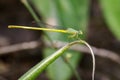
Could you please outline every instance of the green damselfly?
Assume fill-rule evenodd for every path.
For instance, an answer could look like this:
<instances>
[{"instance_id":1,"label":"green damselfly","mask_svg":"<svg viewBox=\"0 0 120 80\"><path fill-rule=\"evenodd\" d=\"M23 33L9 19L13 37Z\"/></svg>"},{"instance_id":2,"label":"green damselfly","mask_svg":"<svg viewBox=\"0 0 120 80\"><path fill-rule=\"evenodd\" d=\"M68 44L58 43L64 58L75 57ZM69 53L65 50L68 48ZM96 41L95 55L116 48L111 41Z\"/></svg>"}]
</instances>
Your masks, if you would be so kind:
<instances>
[{"instance_id":1,"label":"green damselfly","mask_svg":"<svg viewBox=\"0 0 120 80\"><path fill-rule=\"evenodd\" d=\"M70 34L72 38L73 37L79 38L79 36L83 34L81 30L79 31L76 30L72 28L65 29L67 30L62 29L48 28L41 28L37 27L23 26L13 25L9 25L8 28L19 28L23 29L36 30L40 30L52 32L57 32L61 33Z\"/></svg>"}]
</instances>

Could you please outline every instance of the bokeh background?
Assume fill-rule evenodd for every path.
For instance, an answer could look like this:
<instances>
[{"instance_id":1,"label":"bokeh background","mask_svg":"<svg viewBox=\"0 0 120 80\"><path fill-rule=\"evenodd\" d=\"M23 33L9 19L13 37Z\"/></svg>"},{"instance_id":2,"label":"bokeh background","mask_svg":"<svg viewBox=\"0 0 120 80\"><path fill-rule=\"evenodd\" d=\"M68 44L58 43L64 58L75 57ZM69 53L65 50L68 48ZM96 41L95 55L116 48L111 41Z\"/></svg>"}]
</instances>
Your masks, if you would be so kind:
<instances>
[{"instance_id":1,"label":"bokeh background","mask_svg":"<svg viewBox=\"0 0 120 80\"><path fill-rule=\"evenodd\" d=\"M96 65L95 80L120 80L120 26L120 4L119 6L120 1L118 0L64 0L28 0L33 9L38 16L40 20L40 21L44 21L52 25L56 25L65 26L61 28L66 28L70 27L75 29L78 30L82 30L84 34L81 39L84 39L91 45L95 47L98 51L96 56ZM42 36L42 31L35 31L16 29L8 29L8 25L24 25L33 26L35 25L31 23L35 20L29 11L22 3L20 0L0 0L0 80L16 80L33 66L43 59L45 55L42 53L48 53L52 49L45 49L43 41L44 42L45 42ZM92 64L91 65L92 60L90 54L85 54L85 52L81 52L78 58L77 56L73 61L74 66L79 73L81 80L91 80ZM63 70L59 68L57 71L55 66L51 68L49 68L38 77L38 80L76 80L76 77L70 72L66 72L63 68ZM33 41L37 41L40 43L35 47L31 48L30 46L26 49L24 49L21 45L22 49L10 51L10 47L12 46L19 45L26 43L31 44L29 43ZM67 41L65 37L60 37L63 35L52 33L48 35L53 40ZM66 65L63 65L58 62L57 67L63 67ZM107 56L101 56L98 54L104 54ZM62 76L62 74L67 74L69 75ZM108 50L107 54L104 50ZM52 73L56 74L57 76L55 76ZM71 53L75 53L77 52L73 52ZM55 77L57 78L52 78Z\"/></svg>"}]
</instances>

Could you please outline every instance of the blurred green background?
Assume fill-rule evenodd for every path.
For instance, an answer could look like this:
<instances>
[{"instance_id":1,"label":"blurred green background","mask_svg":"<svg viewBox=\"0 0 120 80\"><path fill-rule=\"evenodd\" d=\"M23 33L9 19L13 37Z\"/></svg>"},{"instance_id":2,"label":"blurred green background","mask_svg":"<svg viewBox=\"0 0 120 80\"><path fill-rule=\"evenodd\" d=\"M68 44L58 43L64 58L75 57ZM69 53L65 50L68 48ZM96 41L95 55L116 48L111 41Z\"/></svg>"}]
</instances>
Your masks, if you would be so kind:
<instances>
[{"instance_id":1,"label":"blurred green background","mask_svg":"<svg viewBox=\"0 0 120 80\"><path fill-rule=\"evenodd\" d=\"M120 0L67 0L28 0L29 3L37 14L40 20L52 25L58 25L58 28L64 29L71 28L78 30L82 30L83 34L80 38L86 40L88 43L97 48L104 49L114 52L119 56L120 51L120 22L120 15L119 17L120 11ZM7 46L25 42L40 40L41 43L49 41L42 37L40 36L43 35L40 31L36 31L20 30L15 29L13 30L7 29L7 26L11 24L22 25L27 25L31 23L31 22L35 20L26 7L22 4L20 0L13 0L9 1L5 0L1 0L0 3L0 9L1 7L0 14L1 19L0 22L0 49L5 46ZM0 59L0 80L5 80L3 79L11 80L15 80L18 78L29 69L45 57L49 55L53 52L57 50L56 49L43 47L44 45L37 47L37 49L17 51L11 52L6 54L2 53L1 52ZM96 56L96 69L95 80L120 80L119 73L120 75L120 65L117 63L105 57ZM76 78L73 73L60 57L58 60L48 67L46 71L41 74L38 79L45 80L76 80ZM73 67L78 71L79 75L81 78L81 80L90 80L91 78L92 65L91 56L87 54L84 54L84 56L81 52L73 51L69 51L64 54L70 53L68 54L72 54L72 57L70 61ZM64 34L54 33L46 33L50 38L53 41L57 41L70 42L70 41ZM104 51L103 54L105 54ZM46 26L41 26L44 27Z\"/></svg>"}]
</instances>

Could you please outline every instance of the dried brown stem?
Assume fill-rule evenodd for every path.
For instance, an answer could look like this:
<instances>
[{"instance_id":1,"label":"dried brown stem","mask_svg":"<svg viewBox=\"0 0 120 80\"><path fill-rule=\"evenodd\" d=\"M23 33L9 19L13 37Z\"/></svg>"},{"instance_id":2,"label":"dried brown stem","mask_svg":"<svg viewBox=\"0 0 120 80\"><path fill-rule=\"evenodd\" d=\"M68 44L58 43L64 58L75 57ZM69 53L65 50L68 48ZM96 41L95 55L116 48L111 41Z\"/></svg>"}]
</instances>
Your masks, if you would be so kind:
<instances>
[{"instance_id":1,"label":"dried brown stem","mask_svg":"<svg viewBox=\"0 0 120 80\"><path fill-rule=\"evenodd\" d=\"M38 41L33 41L29 42L26 42L13 45L2 47L0 47L0 55L6 54L19 51L24 50L28 50L37 48L41 46L42 44ZM120 56L116 53L109 50L104 49L96 48L92 46L92 48L94 52L94 54L101 57L110 59L111 60L120 64ZM87 47L83 45L76 45L72 47L69 49L74 50L86 53L90 54L90 52L88 48L89 47ZM65 45L67 43L59 42L55 42L54 45L56 48L59 48ZM49 43L44 44L49 47L51 47L51 44Z\"/></svg>"}]
</instances>

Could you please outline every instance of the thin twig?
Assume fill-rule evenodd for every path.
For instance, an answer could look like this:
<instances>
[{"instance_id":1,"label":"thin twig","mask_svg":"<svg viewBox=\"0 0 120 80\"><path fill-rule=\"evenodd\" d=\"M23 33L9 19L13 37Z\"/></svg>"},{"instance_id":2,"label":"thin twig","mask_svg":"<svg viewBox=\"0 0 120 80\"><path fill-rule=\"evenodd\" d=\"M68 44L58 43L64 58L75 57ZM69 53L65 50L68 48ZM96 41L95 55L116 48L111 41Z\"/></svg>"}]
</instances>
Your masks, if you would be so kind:
<instances>
[{"instance_id":1,"label":"thin twig","mask_svg":"<svg viewBox=\"0 0 120 80\"><path fill-rule=\"evenodd\" d=\"M19 51L26 50L34 49L40 46L41 44L37 41L33 41L29 42L25 42L17 44L6 46L4 47L0 47L0 55L6 54Z\"/></svg>"},{"instance_id":2,"label":"thin twig","mask_svg":"<svg viewBox=\"0 0 120 80\"><path fill-rule=\"evenodd\" d=\"M90 52L92 56L93 61L93 65L92 76L92 80L94 80L95 72L95 66L96 68L95 63L95 56L92 48L86 41L82 40L80 41L87 46L90 50Z\"/></svg>"},{"instance_id":3,"label":"thin twig","mask_svg":"<svg viewBox=\"0 0 120 80\"><path fill-rule=\"evenodd\" d=\"M24 50L28 50L37 48L41 46L42 44L38 41L33 41L29 42L26 42L12 45L3 47L0 47L0 55L6 54L19 51ZM94 52L95 55L105 58L107 58L119 64L120 64L120 56L116 53L109 50L104 49L96 48L92 46L92 48ZM89 54L90 54L90 51L89 50L86 46L82 45L76 45L70 48L70 49L82 52ZM54 45L56 48L60 48L66 44L67 43L61 42L58 42L54 43ZM44 44L49 47L51 47L51 44L49 43Z\"/></svg>"}]
</instances>

